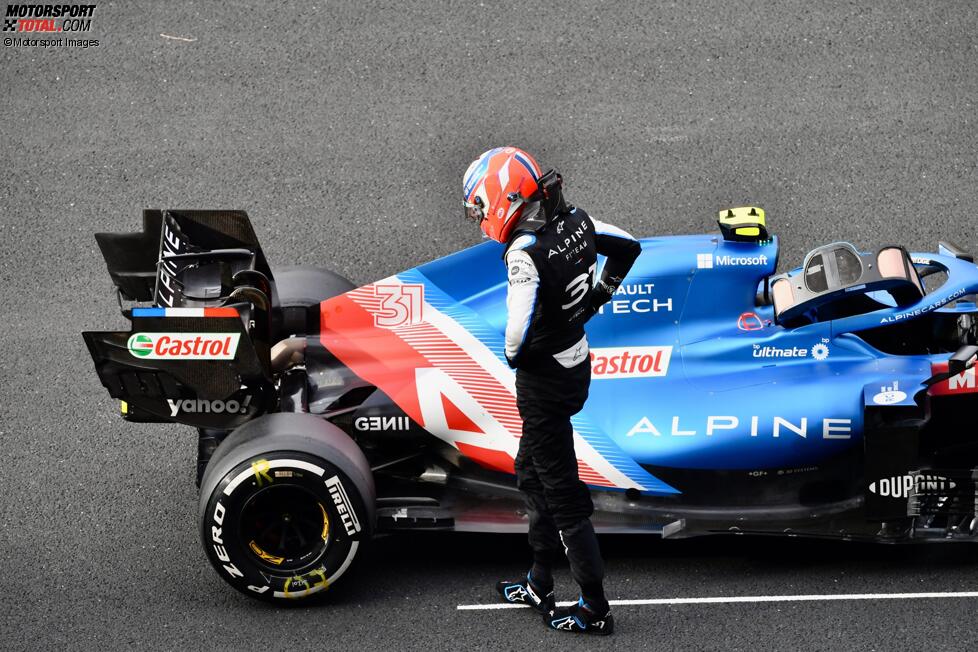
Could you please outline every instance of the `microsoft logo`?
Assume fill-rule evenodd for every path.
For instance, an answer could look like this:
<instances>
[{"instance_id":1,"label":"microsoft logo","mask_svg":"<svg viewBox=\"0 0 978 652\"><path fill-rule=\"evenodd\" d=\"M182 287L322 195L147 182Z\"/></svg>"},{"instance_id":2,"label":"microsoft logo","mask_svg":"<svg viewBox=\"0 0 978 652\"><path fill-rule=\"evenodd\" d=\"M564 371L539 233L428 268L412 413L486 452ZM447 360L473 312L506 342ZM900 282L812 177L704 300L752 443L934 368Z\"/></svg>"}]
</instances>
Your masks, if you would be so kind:
<instances>
[{"instance_id":1,"label":"microsoft logo","mask_svg":"<svg viewBox=\"0 0 978 652\"><path fill-rule=\"evenodd\" d=\"M701 253L697 255L697 269L711 269L715 267L744 266L764 266L768 265L769 258L766 254L748 255L715 254L709 253Z\"/></svg>"}]
</instances>

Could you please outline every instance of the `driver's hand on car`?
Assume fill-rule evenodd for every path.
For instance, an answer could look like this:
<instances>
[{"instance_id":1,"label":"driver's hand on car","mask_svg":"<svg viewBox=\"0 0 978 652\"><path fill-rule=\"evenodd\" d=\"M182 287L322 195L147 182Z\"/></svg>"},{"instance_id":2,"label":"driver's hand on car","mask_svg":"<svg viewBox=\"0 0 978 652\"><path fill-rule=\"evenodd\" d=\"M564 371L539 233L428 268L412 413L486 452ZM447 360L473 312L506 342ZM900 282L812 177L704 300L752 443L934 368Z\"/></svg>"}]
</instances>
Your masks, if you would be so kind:
<instances>
[{"instance_id":1,"label":"driver's hand on car","mask_svg":"<svg viewBox=\"0 0 978 652\"><path fill-rule=\"evenodd\" d=\"M589 300L589 317L594 316L604 304L606 304L613 296L617 288L615 285L606 284L603 280L597 280L590 293Z\"/></svg>"}]
</instances>

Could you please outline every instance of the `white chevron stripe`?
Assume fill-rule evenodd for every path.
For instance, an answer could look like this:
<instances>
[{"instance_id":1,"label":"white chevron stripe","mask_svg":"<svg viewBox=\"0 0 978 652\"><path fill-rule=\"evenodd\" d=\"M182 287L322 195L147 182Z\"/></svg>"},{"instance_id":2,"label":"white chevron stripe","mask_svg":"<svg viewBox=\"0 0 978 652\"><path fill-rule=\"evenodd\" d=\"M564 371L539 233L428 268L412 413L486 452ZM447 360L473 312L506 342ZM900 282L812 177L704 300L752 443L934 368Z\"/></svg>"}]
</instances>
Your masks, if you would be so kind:
<instances>
[{"instance_id":1,"label":"white chevron stripe","mask_svg":"<svg viewBox=\"0 0 978 652\"><path fill-rule=\"evenodd\" d=\"M497 175L498 180L500 184L500 187L504 193L510 177L509 168L514 157L510 156L501 167Z\"/></svg>"},{"instance_id":2,"label":"white chevron stripe","mask_svg":"<svg viewBox=\"0 0 978 652\"><path fill-rule=\"evenodd\" d=\"M512 454L516 451L514 445L522 435L522 422L515 405L515 374L484 344L452 318L438 310L426 301L423 306L425 324L393 328L393 332L461 385L485 409L480 416L485 419L490 441L477 442L471 438L471 433L461 434L455 431L450 434L453 439L486 447L494 439L496 449ZM602 486L606 481L619 488L635 488L642 491L645 487L631 480L610 463L575 430L574 437L575 449L579 458L593 470L579 469L583 480ZM379 310L380 302L369 289L354 290L348 295L364 308L374 312ZM441 343L438 336L427 330L428 324L461 349L464 355ZM508 395L498 395L498 390L484 379L483 372L487 373L507 391ZM404 284L398 277L392 276L374 283L378 285Z\"/></svg>"},{"instance_id":3,"label":"white chevron stripe","mask_svg":"<svg viewBox=\"0 0 978 652\"><path fill-rule=\"evenodd\" d=\"M448 316L425 303L425 319L472 356L479 364L485 370L515 397L515 373L498 358L479 340L467 330ZM575 449L579 457L599 474L619 488L635 488L642 491L645 487L633 481L611 464L575 431L574 435ZM520 426L515 432L521 433L521 419Z\"/></svg>"}]
</instances>

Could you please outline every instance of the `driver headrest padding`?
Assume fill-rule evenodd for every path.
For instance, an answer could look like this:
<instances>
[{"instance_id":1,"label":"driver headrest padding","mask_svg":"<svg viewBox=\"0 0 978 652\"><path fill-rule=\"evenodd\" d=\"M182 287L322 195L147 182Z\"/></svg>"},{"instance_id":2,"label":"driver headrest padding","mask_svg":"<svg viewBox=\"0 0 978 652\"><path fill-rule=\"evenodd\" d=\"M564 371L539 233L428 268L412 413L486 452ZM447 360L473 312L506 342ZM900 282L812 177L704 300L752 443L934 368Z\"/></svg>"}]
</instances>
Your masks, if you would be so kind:
<instances>
[{"instance_id":1,"label":"driver headrest padding","mask_svg":"<svg viewBox=\"0 0 978 652\"><path fill-rule=\"evenodd\" d=\"M892 279L896 278L908 280L914 285L918 293L914 297L912 292L907 292L909 301L918 299L926 293L914 266L907 252L899 247L884 247L877 255L877 265L880 275L884 278ZM894 297L899 301L900 297Z\"/></svg>"},{"instance_id":2,"label":"driver headrest padding","mask_svg":"<svg viewBox=\"0 0 978 652\"><path fill-rule=\"evenodd\" d=\"M775 314L780 315L785 311L791 308L795 303L794 295L792 291L790 280L782 278L774 282L771 287Z\"/></svg>"}]
</instances>

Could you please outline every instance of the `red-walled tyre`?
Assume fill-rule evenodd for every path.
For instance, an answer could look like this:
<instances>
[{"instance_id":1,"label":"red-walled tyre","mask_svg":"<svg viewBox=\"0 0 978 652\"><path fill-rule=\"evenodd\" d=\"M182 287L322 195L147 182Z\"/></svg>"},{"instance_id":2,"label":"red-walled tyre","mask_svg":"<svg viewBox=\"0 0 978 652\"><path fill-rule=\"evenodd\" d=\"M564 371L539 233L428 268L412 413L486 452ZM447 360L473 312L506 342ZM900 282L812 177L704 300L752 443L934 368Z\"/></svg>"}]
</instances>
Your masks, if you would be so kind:
<instances>
[{"instance_id":1,"label":"red-walled tyre","mask_svg":"<svg viewBox=\"0 0 978 652\"><path fill-rule=\"evenodd\" d=\"M199 511L202 542L210 562L223 579L244 594L271 602L305 600L322 594L347 572L373 533L375 490L369 464L356 444L341 430L317 417L306 414L270 414L237 428L219 447L202 478Z\"/></svg>"}]
</instances>

